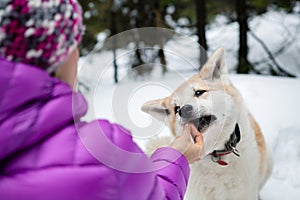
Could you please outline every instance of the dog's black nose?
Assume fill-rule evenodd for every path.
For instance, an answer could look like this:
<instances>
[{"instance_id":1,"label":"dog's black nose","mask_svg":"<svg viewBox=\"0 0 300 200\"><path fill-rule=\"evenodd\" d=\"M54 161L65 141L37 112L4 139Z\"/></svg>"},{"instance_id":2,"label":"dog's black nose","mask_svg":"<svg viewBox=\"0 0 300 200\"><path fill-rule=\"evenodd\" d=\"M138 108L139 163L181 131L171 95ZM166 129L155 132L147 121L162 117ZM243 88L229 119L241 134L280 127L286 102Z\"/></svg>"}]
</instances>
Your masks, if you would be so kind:
<instances>
[{"instance_id":1,"label":"dog's black nose","mask_svg":"<svg viewBox=\"0 0 300 200\"><path fill-rule=\"evenodd\" d=\"M184 105L179 111L179 115L183 118L190 118L192 114L193 110L193 106L188 104Z\"/></svg>"}]
</instances>

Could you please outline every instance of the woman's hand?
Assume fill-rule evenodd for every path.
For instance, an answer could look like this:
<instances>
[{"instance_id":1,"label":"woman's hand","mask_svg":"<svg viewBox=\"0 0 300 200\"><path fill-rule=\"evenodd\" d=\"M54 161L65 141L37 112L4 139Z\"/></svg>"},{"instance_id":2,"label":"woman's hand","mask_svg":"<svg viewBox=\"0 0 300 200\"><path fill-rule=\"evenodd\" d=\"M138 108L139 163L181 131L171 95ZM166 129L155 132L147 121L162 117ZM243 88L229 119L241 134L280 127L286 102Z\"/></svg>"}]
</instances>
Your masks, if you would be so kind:
<instances>
[{"instance_id":1,"label":"woman's hand","mask_svg":"<svg viewBox=\"0 0 300 200\"><path fill-rule=\"evenodd\" d=\"M203 137L202 135L196 128L193 124L185 124L183 128L183 134L180 136L176 137L176 139L171 143L170 147L177 149L180 152L185 156L190 164L195 162L196 161L200 160L201 157L200 157L203 152ZM190 138L192 137L193 139Z\"/></svg>"}]
</instances>

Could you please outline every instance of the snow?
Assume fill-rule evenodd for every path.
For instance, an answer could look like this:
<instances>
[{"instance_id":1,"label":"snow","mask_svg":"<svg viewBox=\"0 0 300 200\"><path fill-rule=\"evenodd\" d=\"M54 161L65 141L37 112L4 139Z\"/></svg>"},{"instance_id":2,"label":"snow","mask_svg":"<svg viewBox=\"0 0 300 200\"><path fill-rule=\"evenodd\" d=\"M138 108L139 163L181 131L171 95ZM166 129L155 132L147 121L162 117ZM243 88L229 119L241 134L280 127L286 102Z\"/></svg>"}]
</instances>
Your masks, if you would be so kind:
<instances>
[{"instance_id":1,"label":"snow","mask_svg":"<svg viewBox=\"0 0 300 200\"><path fill-rule=\"evenodd\" d=\"M274 152L275 162L273 174L265 186L261 193L262 200L280 200L285 199L294 200L298 199L300 192L300 122L299 118L300 108L299 104L300 100L300 79L279 78L250 75L232 75L231 80L241 92L247 104L250 111L259 123L264 134L267 142ZM143 148L144 143L154 135L165 134L169 133L169 129L161 125L159 130L154 133L149 133L148 126L153 122L151 118L140 110L141 105L146 101L164 97L168 95L186 78L192 75L192 73L182 74L178 82L179 76L173 74L163 79L159 79L148 81L128 82L116 85L105 83L101 83L95 91L94 96L94 109L93 118L104 118L121 124L132 131L133 136L136 142Z\"/></svg>"},{"instance_id":2,"label":"snow","mask_svg":"<svg viewBox=\"0 0 300 200\"><path fill-rule=\"evenodd\" d=\"M241 76L233 76L232 79L234 83L241 92L250 110L260 125L265 136L267 142L273 151L275 164L273 174L265 186L261 193L261 198L264 200L289 199L294 200L299 199L300 189L300 126L298 114L300 111L299 101L300 101L300 79L275 78L273 77Z\"/></svg>"},{"instance_id":3,"label":"snow","mask_svg":"<svg viewBox=\"0 0 300 200\"><path fill-rule=\"evenodd\" d=\"M118 59L120 84L114 85L113 80L112 53L104 50L90 55L86 58L80 60L81 64L79 78L90 87L90 92L84 92L89 102L90 109L85 119L103 118L118 123L131 130L134 139L143 149L145 142L155 135L169 134L169 129L141 111L140 107L144 102L154 99L162 98L169 95L172 91L188 78L197 72L193 71L198 65L197 57L199 52L194 37L182 37L168 42L166 46L166 55L169 71L166 75L162 76L159 66L155 67L151 78L146 76L132 82L132 72L126 68L129 58L127 49L118 50ZM300 79L274 77L251 75L241 75L231 74L230 78L236 87L241 91L250 111L258 122L265 136L266 141L274 153L274 172L261 192L261 200L280 200L284 199L295 200L299 199L300 189L300 121L299 115L300 111ZM273 51L279 48L281 44L285 42L283 38L291 36L298 38L296 42L292 43L284 53L276 57L280 65L300 76L300 64L297 58L299 56L299 15L272 11L251 20L250 27L258 36L262 38ZM238 35L238 25L234 23L226 24L221 16L207 31L207 37L210 48L209 53L220 46L225 47L228 67L231 72L237 61ZM249 36L250 58L255 61L261 60L267 56L259 44ZM286 33L287 27L290 33ZM105 36L99 35L100 39ZM289 36L283 34L290 34Z\"/></svg>"}]
</instances>

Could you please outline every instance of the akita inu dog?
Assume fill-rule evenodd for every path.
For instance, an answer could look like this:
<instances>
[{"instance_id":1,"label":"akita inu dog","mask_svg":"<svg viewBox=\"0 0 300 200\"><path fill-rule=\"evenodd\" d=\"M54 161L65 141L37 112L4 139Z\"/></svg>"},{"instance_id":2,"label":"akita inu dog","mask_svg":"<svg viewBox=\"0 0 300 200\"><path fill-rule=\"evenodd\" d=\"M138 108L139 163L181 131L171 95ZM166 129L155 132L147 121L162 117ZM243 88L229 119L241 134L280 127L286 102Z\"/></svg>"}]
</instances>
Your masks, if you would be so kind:
<instances>
[{"instance_id":1,"label":"akita inu dog","mask_svg":"<svg viewBox=\"0 0 300 200\"><path fill-rule=\"evenodd\" d=\"M255 200L259 198L259 191L262 187L272 172L272 159L270 151L267 150L263 135L257 123L249 112L240 93L233 85L229 79L225 59L225 53L224 49L220 48L210 57L199 73L193 76L176 89L173 94L165 98L157 100L149 101L142 106L143 111L162 121L167 121L174 136L181 131L178 130L186 123L193 123L199 131L203 134L204 142L204 153L201 160L190 165L191 171L188 187L185 199L194 200L203 199L212 200L217 199L226 200ZM154 140L150 145L156 148L161 146L162 141Z\"/></svg>"}]
</instances>

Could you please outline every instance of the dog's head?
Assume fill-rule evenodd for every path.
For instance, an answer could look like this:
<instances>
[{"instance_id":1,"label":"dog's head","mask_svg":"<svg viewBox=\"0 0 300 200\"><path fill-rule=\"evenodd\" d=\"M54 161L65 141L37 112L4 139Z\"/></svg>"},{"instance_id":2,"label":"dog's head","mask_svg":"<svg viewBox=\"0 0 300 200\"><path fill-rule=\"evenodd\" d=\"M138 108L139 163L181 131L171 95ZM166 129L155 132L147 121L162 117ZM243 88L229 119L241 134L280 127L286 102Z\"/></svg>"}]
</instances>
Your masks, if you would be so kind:
<instances>
[{"instance_id":1,"label":"dog's head","mask_svg":"<svg viewBox=\"0 0 300 200\"><path fill-rule=\"evenodd\" d=\"M228 135L221 135L228 130L228 134L231 134L230 130L232 130L236 123L238 110L239 94L235 88L233 87L228 78L228 74L225 59L225 54L224 49L220 48L210 57L199 73L193 76L176 89L171 95L165 98L147 102L142 106L142 110L148 113L157 119L163 121L167 120L174 136L180 133L180 128L186 123L192 122L203 135L206 152L210 151L214 148L223 145L225 140L228 139Z\"/></svg>"}]
</instances>

